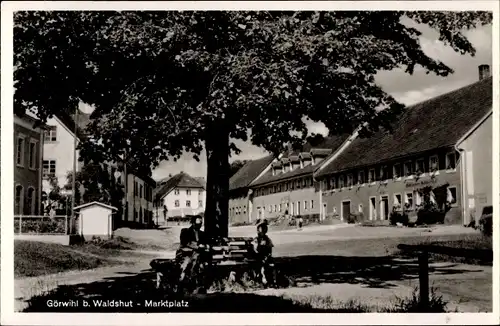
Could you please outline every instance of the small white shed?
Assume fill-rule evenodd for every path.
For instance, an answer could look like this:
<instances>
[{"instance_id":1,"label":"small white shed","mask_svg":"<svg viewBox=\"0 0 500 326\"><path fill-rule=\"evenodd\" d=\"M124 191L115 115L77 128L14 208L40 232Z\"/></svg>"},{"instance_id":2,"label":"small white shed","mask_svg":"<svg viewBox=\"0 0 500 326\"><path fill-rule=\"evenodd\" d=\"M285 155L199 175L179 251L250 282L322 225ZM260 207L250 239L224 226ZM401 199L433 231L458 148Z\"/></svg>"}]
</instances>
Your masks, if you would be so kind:
<instances>
[{"instance_id":1,"label":"small white shed","mask_svg":"<svg viewBox=\"0 0 500 326\"><path fill-rule=\"evenodd\" d=\"M118 210L115 207L98 202L91 202L75 207L75 211L79 214L78 220L79 232L80 235L87 239L94 236L104 238L108 238L112 235L113 227L113 212Z\"/></svg>"}]
</instances>

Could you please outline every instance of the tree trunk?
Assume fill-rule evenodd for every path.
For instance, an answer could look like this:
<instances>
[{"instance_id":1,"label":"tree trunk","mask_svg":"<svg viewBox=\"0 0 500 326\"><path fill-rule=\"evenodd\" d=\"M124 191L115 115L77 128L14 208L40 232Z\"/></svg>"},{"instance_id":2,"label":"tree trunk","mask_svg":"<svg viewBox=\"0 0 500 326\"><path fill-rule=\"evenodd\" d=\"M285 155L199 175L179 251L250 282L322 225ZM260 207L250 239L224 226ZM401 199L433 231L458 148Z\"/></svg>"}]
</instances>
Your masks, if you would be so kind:
<instances>
[{"instance_id":1,"label":"tree trunk","mask_svg":"<svg viewBox=\"0 0 500 326\"><path fill-rule=\"evenodd\" d=\"M212 240L228 236L229 180L229 134L228 130L223 124L219 123L207 128L206 141L205 143L207 155L207 181L206 190L205 229L206 233Z\"/></svg>"}]
</instances>

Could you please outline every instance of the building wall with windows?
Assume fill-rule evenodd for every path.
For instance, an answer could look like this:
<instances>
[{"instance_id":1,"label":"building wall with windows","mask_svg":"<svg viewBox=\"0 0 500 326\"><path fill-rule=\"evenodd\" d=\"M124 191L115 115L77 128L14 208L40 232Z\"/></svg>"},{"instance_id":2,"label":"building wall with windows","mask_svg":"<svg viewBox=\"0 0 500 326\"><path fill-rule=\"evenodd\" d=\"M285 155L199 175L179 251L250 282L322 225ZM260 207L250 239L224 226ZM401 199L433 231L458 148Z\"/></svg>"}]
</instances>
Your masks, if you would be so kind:
<instances>
[{"instance_id":1,"label":"building wall with windows","mask_svg":"<svg viewBox=\"0 0 500 326\"><path fill-rule=\"evenodd\" d=\"M33 128L34 120L29 117L19 117L15 115L14 118L14 215L40 215L41 209L41 197L42 179L41 158L43 154L43 134L41 128Z\"/></svg>"},{"instance_id":2,"label":"building wall with windows","mask_svg":"<svg viewBox=\"0 0 500 326\"><path fill-rule=\"evenodd\" d=\"M155 186L151 181L148 181L134 174L128 173L127 196L126 195L127 205L126 221L141 224L147 224L153 221L154 212L153 203L153 190Z\"/></svg>"},{"instance_id":3,"label":"building wall with windows","mask_svg":"<svg viewBox=\"0 0 500 326\"><path fill-rule=\"evenodd\" d=\"M252 220L261 219L272 219L287 213L292 216L302 216L306 215L319 214L319 190L317 184L313 182L312 174L297 178L282 181L271 184L254 187Z\"/></svg>"},{"instance_id":4,"label":"building wall with windows","mask_svg":"<svg viewBox=\"0 0 500 326\"><path fill-rule=\"evenodd\" d=\"M67 184L67 173L73 171L73 159L75 154L74 145L74 133L64 124L58 118L54 117L49 119L48 120L46 129L44 133L43 160L43 190L49 192L51 188L49 181L49 176L54 176L57 178L59 186L62 187ZM81 170L82 164L78 161L79 155L79 151L76 151L77 167L76 166L77 172Z\"/></svg>"},{"instance_id":5,"label":"building wall with windows","mask_svg":"<svg viewBox=\"0 0 500 326\"><path fill-rule=\"evenodd\" d=\"M162 205L167 208L167 217L175 217L189 215L194 215L199 214L204 212L205 208L205 199L206 193L204 189L194 187L192 188L176 187L163 197L162 201Z\"/></svg>"},{"instance_id":6,"label":"building wall with windows","mask_svg":"<svg viewBox=\"0 0 500 326\"><path fill-rule=\"evenodd\" d=\"M464 224L468 225L473 220L478 223L484 207L493 205L492 200L492 179L493 173L492 162L493 158L492 153L492 135L493 131L492 120L492 113L483 121L468 135L456 146L461 150L461 154L463 165L463 169L461 169L463 184L463 194L465 199L463 203Z\"/></svg>"}]
</instances>

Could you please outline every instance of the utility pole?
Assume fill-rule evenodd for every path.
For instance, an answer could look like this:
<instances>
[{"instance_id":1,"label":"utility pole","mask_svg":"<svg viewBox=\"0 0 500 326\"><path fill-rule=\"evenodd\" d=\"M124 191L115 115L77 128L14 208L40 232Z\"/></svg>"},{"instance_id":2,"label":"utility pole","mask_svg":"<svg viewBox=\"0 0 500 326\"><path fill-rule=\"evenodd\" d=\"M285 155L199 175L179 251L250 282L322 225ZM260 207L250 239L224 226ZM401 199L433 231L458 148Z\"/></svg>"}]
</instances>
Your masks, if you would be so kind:
<instances>
[{"instance_id":1,"label":"utility pole","mask_svg":"<svg viewBox=\"0 0 500 326\"><path fill-rule=\"evenodd\" d=\"M78 107L77 105L75 109L74 128L74 143L73 168L72 189L72 200L71 217L70 230L76 215L74 210L75 206L75 202L76 198L75 199L76 189L76 180L77 152L77 137L78 115Z\"/></svg>"}]
</instances>

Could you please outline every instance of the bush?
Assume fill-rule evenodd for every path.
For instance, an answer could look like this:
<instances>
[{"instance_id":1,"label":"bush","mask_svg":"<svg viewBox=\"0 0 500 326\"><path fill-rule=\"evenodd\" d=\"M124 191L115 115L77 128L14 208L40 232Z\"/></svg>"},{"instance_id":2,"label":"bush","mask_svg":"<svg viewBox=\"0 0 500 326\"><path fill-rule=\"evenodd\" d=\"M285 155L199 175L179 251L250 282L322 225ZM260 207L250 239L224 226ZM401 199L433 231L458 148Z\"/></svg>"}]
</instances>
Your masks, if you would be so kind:
<instances>
[{"instance_id":1,"label":"bush","mask_svg":"<svg viewBox=\"0 0 500 326\"><path fill-rule=\"evenodd\" d=\"M491 214L485 214L487 215L482 215L480 220L479 223L479 228L482 234L489 237L493 235L492 234L493 220L492 221L493 215Z\"/></svg>"},{"instance_id":2,"label":"bush","mask_svg":"<svg viewBox=\"0 0 500 326\"><path fill-rule=\"evenodd\" d=\"M405 213L400 212L396 211L392 211L389 218L391 226L392 225L397 225L397 223L401 223L402 225L407 226L409 223L409 216Z\"/></svg>"},{"instance_id":3,"label":"bush","mask_svg":"<svg viewBox=\"0 0 500 326\"><path fill-rule=\"evenodd\" d=\"M62 234L66 233L65 226L65 220L54 220L47 218L45 219L23 219L21 223L21 232L25 234L27 233L46 234ZM17 233L19 232L19 220L15 221L14 231Z\"/></svg>"},{"instance_id":4,"label":"bush","mask_svg":"<svg viewBox=\"0 0 500 326\"><path fill-rule=\"evenodd\" d=\"M417 211L417 218L416 225L424 225L439 224L437 223L443 224L445 216L445 212L444 212L437 207L437 205L431 202L427 202Z\"/></svg>"},{"instance_id":5,"label":"bush","mask_svg":"<svg viewBox=\"0 0 500 326\"><path fill-rule=\"evenodd\" d=\"M410 298L397 298L395 303L393 307L385 309L383 312L398 313L440 313L447 312L446 308L447 304L444 300L442 296L437 295L434 288L430 288L429 301L429 306L425 308L422 308L419 303L420 299L419 295L419 291L417 287L415 287Z\"/></svg>"}]
</instances>

